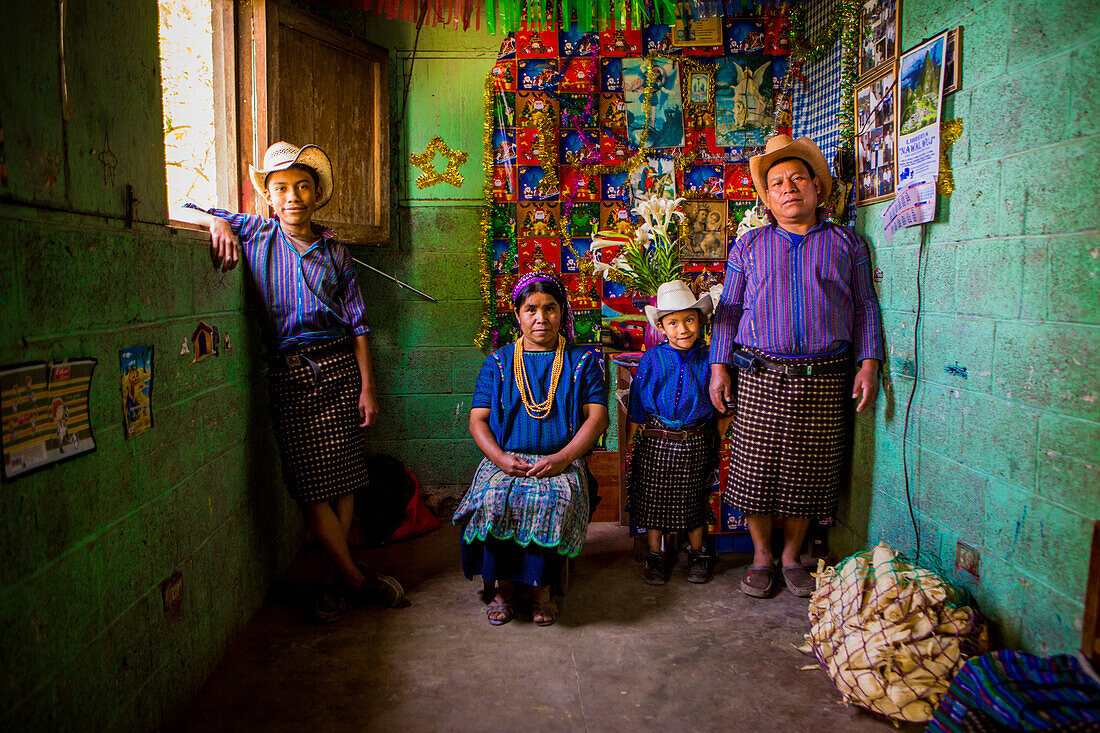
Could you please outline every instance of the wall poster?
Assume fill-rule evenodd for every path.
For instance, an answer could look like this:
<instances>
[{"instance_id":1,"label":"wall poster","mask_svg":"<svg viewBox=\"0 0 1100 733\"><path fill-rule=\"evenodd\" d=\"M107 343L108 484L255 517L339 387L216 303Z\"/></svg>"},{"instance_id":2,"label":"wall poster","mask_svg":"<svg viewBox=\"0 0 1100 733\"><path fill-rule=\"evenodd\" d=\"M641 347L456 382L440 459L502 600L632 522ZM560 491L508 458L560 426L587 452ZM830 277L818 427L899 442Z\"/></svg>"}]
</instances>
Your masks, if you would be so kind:
<instances>
[{"instance_id":1,"label":"wall poster","mask_svg":"<svg viewBox=\"0 0 1100 733\"><path fill-rule=\"evenodd\" d=\"M898 115L898 186L935 180L939 173L940 143L940 125L947 31L901 56L898 85L900 100Z\"/></svg>"}]
</instances>

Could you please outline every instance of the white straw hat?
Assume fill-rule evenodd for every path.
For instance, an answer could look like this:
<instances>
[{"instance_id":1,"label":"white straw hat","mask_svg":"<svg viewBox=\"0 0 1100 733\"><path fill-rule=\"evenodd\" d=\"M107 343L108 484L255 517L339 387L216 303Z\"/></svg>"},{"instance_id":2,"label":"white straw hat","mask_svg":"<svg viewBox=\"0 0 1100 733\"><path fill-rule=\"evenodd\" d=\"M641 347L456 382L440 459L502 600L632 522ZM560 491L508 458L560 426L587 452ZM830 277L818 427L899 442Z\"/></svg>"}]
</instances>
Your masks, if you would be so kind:
<instances>
[{"instance_id":1,"label":"white straw hat","mask_svg":"<svg viewBox=\"0 0 1100 733\"><path fill-rule=\"evenodd\" d=\"M660 284L656 297L657 301L656 306L645 305L645 313L651 324L656 329L661 318L669 313L683 310L694 309L700 310L705 316L709 316L713 309L713 303L709 292L704 292L697 299L687 284L681 280L676 280Z\"/></svg>"},{"instance_id":2,"label":"white straw hat","mask_svg":"<svg viewBox=\"0 0 1100 733\"><path fill-rule=\"evenodd\" d=\"M265 184L266 176L273 172L287 169L296 164L306 165L316 170L318 177L318 186L320 193L317 204L318 209L323 206L331 199L333 188L333 179L331 162L326 153L316 145L308 144L300 148L284 141L279 141L270 146L264 156L262 170L249 165L249 173L252 184L262 197L265 193Z\"/></svg>"}]
</instances>

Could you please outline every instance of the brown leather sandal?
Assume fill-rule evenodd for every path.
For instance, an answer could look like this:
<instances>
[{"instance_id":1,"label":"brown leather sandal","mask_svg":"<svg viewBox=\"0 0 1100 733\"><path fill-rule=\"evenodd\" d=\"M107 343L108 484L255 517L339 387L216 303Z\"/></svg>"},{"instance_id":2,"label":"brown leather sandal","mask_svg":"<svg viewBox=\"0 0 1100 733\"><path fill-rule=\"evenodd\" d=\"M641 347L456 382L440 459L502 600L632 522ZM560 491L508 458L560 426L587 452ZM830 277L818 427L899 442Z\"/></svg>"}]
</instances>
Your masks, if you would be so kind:
<instances>
[{"instance_id":1,"label":"brown leather sandal","mask_svg":"<svg viewBox=\"0 0 1100 733\"><path fill-rule=\"evenodd\" d=\"M512 603L503 600L499 598L493 598L486 609L487 617L490 624L494 626L499 626L507 623L514 618L514 607Z\"/></svg>"}]
</instances>

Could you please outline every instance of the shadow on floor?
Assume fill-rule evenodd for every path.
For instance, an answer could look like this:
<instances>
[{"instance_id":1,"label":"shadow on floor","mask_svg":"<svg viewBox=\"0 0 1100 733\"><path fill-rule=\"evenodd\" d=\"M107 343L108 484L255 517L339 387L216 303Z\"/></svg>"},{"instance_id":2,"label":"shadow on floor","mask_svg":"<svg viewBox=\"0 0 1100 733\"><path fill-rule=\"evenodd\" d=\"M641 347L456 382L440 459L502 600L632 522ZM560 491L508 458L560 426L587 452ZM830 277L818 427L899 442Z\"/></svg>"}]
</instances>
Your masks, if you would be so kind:
<instances>
[{"instance_id":1,"label":"shadow on floor","mask_svg":"<svg viewBox=\"0 0 1100 733\"><path fill-rule=\"evenodd\" d=\"M423 538L358 553L381 570L394 574L405 584L412 606L403 609L355 608L335 625L320 628L306 621L297 602L323 566L317 550L309 550L260 611L185 712L168 730L362 731L375 730L435 731L439 730L610 731L665 728L706 731L886 731L892 724L843 703L823 671L798 669L814 660L795 650L807 630L806 601L782 591L768 600L749 599L736 589L743 569L723 560L708 585L688 584L683 556L666 586L645 586L625 528L594 523L582 554L576 559L558 624L542 629L521 617L502 627L489 627L479 595L481 581L468 582L460 572L457 529L448 526Z\"/></svg>"}]
</instances>

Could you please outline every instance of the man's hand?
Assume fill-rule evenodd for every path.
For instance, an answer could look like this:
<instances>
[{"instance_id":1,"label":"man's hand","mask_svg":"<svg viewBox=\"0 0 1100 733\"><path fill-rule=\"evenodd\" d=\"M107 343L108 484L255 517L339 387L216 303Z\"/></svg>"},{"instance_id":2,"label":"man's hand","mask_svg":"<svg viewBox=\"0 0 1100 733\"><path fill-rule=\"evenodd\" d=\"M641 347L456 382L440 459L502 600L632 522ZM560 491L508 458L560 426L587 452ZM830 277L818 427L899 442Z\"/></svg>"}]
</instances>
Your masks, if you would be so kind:
<instances>
[{"instance_id":1,"label":"man's hand","mask_svg":"<svg viewBox=\"0 0 1100 733\"><path fill-rule=\"evenodd\" d=\"M533 466L526 460L511 454L505 453L498 460L492 461L507 475L517 477L526 477Z\"/></svg>"},{"instance_id":2,"label":"man's hand","mask_svg":"<svg viewBox=\"0 0 1100 733\"><path fill-rule=\"evenodd\" d=\"M854 381L852 399L861 399L857 406L856 411L861 412L867 407L873 406L879 390L879 363L877 359L867 358L862 361Z\"/></svg>"},{"instance_id":3,"label":"man's hand","mask_svg":"<svg viewBox=\"0 0 1100 733\"><path fill-rule=\"evenodd\" d=\"M358 409L360 420L360 427L368 427L374 424L377 419L379 413L379 409L376 397L372 391L362 390L359 397L358 404Z\"/></svg>"},{"instance_id":4,"label":"man's hand","mask_svg":"<svg viewBox=\"0 0 1100 733\"><path fill-rule=\"evenodd\" d=\"M732 411L733 397L732 381L726 365L720 363L710 364L710 376L708 389L710 400L714 408L721 414L727 414Z\"/></svg>"},{"instance_id":5,"label":"man's hand","mask_svg":"<svg viewBox=\"0 0 1100 733\"><path fill-rule=\"evenodd\" d=\"M214 269L221 268L222 272L227 272L238 265L239 257L238 243L229 224L223 219L214 216L210 225L211 243L210 254Z\"/></svg>"},{"instance_id":6,"label":"man's hand","mask_svg":"<svg viewBox=\"0 0 1100 733\"><path fill-rule=\"evenodd\" d=\"M543 478L557 476L564 472L571 463L559 454L556 453L549 456L543 457L538 461L527 471L526 476Z\"/></svg>"}]
</instances>

